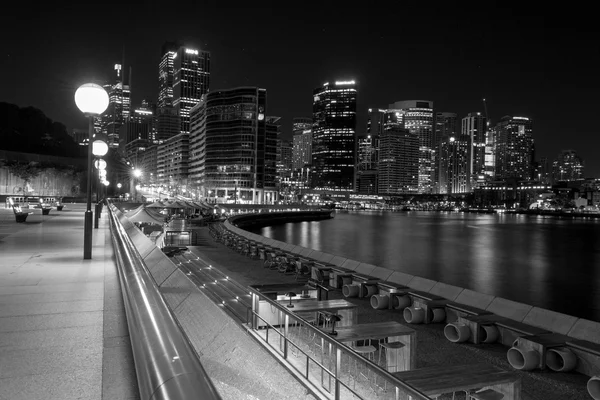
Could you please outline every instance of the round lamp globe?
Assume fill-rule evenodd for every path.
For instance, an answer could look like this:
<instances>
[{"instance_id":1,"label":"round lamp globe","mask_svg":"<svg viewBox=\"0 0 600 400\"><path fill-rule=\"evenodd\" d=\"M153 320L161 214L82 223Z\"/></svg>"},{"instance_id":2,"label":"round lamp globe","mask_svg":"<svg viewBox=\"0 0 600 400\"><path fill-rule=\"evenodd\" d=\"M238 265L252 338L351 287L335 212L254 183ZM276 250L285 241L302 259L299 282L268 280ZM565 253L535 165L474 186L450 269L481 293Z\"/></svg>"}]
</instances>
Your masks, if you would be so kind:
<instances>
[{"instance_id":1,"label":"round lamp globe","mask_svg":"<svg viewBox=\"0 0 600 400\"><path fill-rule=\"evenodd\" d=\"M99 140L95 140L92 144L92 152L95 156L100 157L105 156L108 151L108 146L105 141Z\"/></svg>"},{"instance_id":2,"label":"round lamp globe","mask_svg":"<svg viewBox=\"0 0 600 400\"><path fill-rule=\"evenodd\" d=\"M75 91L75 102L77 106L83 113L91 115L98 115L103 113L109 105L109 97L105 89L99 85L91 83L83 84Z\"/></svg>"}]
</instances>

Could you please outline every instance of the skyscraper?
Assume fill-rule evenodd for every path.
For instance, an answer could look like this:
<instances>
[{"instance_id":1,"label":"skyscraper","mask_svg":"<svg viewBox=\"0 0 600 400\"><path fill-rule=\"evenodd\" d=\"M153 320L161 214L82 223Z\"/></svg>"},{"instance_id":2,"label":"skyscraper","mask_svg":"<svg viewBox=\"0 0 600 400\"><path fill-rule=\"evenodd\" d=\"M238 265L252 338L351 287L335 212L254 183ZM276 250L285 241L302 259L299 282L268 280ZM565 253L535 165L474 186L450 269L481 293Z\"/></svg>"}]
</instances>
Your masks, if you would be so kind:
<instances>
[{"instance_id":1,"label":"skyscraper","mask_svg":"<svg viewBox=\"0 0 600 400\"><path fill-rule=\"evenodd\" d=\"M276 172L277 138L279 132L278 117L266 117L267 93L265 89L254 87L241 87L225 90L213 91L206 94L198 105L191 112L192 129L190 133L190 180L193 185L197 185L206 197L216 198L218 202L239 202L261 204L266 203L270 204L277 200L277 193L275 184Z\"/></svg>"},{"instance_id":2,"label":"skyscraper","mask_svg":"<svg viewBox=\"0 0 600 400\"><path fill-rule=\"evenodd\" d=\"M503 116L496 126L496 175L501 179L516 178L524 180L528 180L532 179L534 141L532 131L532 121L530 118L517 116Z\"/></svg>"},{"instance_id":3,"label":"skyscraper","mask_svg":"<svg viewBox=\"0 0 600 400\"><path fill-rule=\"evenodd\" d=\"M553 182L566 181L574 181L584 179L584 162L582 158L578 156L574 150L563 150L554 161L552 171Z\"/></svg>"},{"instance_id":4,"label":"skyscraper","mask_svg":"<svg viewBox=\"0 0 600 400\"><path fill-rule=\"evenodd\" d=\"M337 81L333 83L326 83L313 91L313 129L312 168L313 187L317 189L340 191L352 191L354 187L354 174L356 139L355 133L356 129L356 107L357 97L356 82L352 81Z\"/></svg>"},{"instance_id":5,"label":"skyscraper","mask_svg":"<svg viewBox=\"0 0 600 400\"><path fill-rule=\"evenodd\" d=\"M469 159L470 147L470 136L461 134L459 135L446 135L442 137L440 141L438 161L439 167L439 193L444 194L448 194L465 193L470 191Z\"/></svg>"},{"instance_id":6,"label":"skyscraper","mask_svg":"<svg viewBox=\"0 0 600 400\"><path fill-rule=\"evenodd\" d=\"M457 125L457 114L449 112L436 112L434 144L433 148L435 151L433 183L435 193L447 193L441 186L441 172L440 168L445 166L444 162L448 160L443 160L440 152L442 143L448 143L448 138L452 137L456 138L458 136Z\"/></svg>"},{"instance_id":7,"label":"skyscraper","mask_svg":"<svg viewBox=\"0 0 600 400\"><path fill-rule=\"evenodd\" d=\"M183 46L167 41L162 48L159 66L159 86L158 107L167 109L158 114L169 115L168 108L174 107L179 117L180 128L178 132L189 133L189 110L200 101L201 96L208 92L210 80L210 56L209 52ZM160 137L167 136L159 132Z\"/></svg>"},{"instance_id":8,"label":"skyscraper","mask_svg":"<svg viewBox=\"0 0 600 400\"><path fill-rule=\"evenodd\" d=\"M312 132L312 118L304 118L301 117L293 119L293 138L292 161L292 170L295 171L300 169L307 165L311 165L312 161L312 141L313 137Z\"/></svg>"},{"instance_id":9,"label":"skyscraper","mask_svg":"<svg viewBox=\"0 0 600 400\"><path fill-rule=\"evenodd\" d=\"M462 125L461 130L462 136L468 137L470 142L469 159L469 165L470 185L471 189L481 186L485 183L486 171L485 159L486 153L486 140L487 124L486 117L479 112L468 113L462 120Z\"/></svg>"},{"instance_id":10,"label":"skyscraper","mask_svg":"<svg viewBox=\"0 0 600 400\"><path fill-rule=\"evenodd\" d=\"M417 134L406 129L396 126L391 126L381 133L379 143L378 178L378 185L377 194L382 195L417 193L418 189L419 155L419 138Z\"/></svg>"},{"instance_id":11,"label":"skyscraper","mask_svg":"<svg viewBox=\"0 0 600 400\"><path fill-rule=\"evenodd\" d=\"M114 75L111 82L103 86L109 95L109 104L106 110L100 118L100 131L107 136L107 143L109 147L115 149L119 147L119 131L121 127L128 118L130 113L130 101L131 95L130 90L130 86L124 82L124 78L121 64L114 64Z\"/></svg>"},{"instance_id":12,"label":"skyscraper","mask_svg":"<svg viewBox=\"0 0 600 400\"><path fill-rule=\"evenodd\" d=\"M435 157L434 140L434 119L433 102L425 100L407 100L405 101L399 101L389 105L389 109L403 110L404 114L404 127L412 133L415 133L419 139L419 193L432 193L434 189L433 178L434 180L434 161Z\"/></svg>"},{"instance_id":13,"label":"skyscraper","mask_svg":"<svg viewBox=\"0 0 600 400\"><path fill-rule=\"evenodd\" d=\"M293 146L291 141L287 140L279 140L278 147L279 147L278 151L277 168L277 175L279 180L283 180L285 178L290 178L292 173L292 158Z\"/></svg>"},{"instance_id":14,"label":"skyscraper","mask_svg":"<svg viewBox=\"0 0 600 400\"><path fill-rule=\"evenodd\" d=\"M174 56L173 71L174 76L173 81L173 105L177 111L180 119L181 133L189 133L189 110L200 101L202 95L208 92L209 88L210 72L210 53L203 51L184 47L180 47Z\"/></svg>"}]
</instances>

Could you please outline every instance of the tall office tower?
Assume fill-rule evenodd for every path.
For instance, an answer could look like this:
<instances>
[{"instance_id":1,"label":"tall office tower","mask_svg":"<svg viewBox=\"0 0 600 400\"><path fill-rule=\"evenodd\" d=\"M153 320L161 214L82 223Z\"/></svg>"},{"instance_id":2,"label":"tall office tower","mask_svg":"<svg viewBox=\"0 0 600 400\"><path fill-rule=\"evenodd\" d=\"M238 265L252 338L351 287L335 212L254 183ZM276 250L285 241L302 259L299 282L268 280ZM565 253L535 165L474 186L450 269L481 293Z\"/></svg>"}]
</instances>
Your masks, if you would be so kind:
<instances>
[{"instance_id":1,"label":"tall office tower","mask_svg":"<svg viewBox=\"0 0 600 400\"><path fill-rule=\"evenodd\" d=\"M471 191L470 187L469 156L471 152L471 140L469 135L445 135L441 137L439 149L438 163L439 167L439 193L444 194L466 193Z\"/></svg>"},{"instance_id":2,"label":"tall office tower","mask_svg":"<svg viewBox=\"0 0 600 400\"><path fill-rule=\"evenodd\" d=\"M362 135L358 137L356 175L356 191L360 194L377 194L377 175L379 148L379 135Z\"/></svg>"},{"instance_id":3,"label":"tall office tower","mask_svg":"<svg viewBox=\"0 0 600 400\"><path fill-rule=\"evenodd\" d=\"M202 94L208 93L210 80L210 52L194 49L168 42L163 45L161 60L159 64L159 96L158 107L162 108L175 107L180 120L179 133L189 133L189 110L200 101Z\"/></svg>"},{"instance_id":4,"label":"tall office tower","mask_svg":"<svg viewBox=\"0 0 600 400\"><path fill-rule=\"evenodd\" d=\"M162 107L157 107L156 112L156 137L155 139L157 143L161 143L171 137L178 135L180 132L180 119L176 109L171 106L164 106Z\"/></svg>"},{"instance_id":5,"label":"tall office tower","mask_svg":"<svg viewBox=\"0 0 600 400\"><path fill-rule=\"evenodd\" d=\"M192 109L190 117L192 122L190 136L190 182L200 187L203 195L219 202L238 202L259 204L272 203L278 199L275 183L276 172L277 142L279 131L278 117L266 117L267 93L265 89L254 87L241 87L226 90L213 91L206 94L198 105Z\"/></svg>"},{"instance_id":6,"label":"tall office tower","mask_svg":"<svg viewBox=\"0 0 600 400\"><path fill-rule=\"evenodd\" d=\"M292 159L292 170L295 171L302 169L306 166L310 166L312 162L312 141L313 137L311 128L295 131L294 132L293 140Z\"/></svg>"},{"instance_id":7,"label":"tall office tower","mask_svg":"<svg viewBox=\"0 0 600 400\"><path fill-rule=\"evenodd\" d=\"M457 114L448 112L437 112L435 120L435 133L433 143L434 154L433 175L433 193L446 193L446 191L441 188L441 180L440 173L441 160L440 147L443 141L447 141L449 137L458 137L457 122Z\"/></svg>"},{"instance_id":8,"label":"tall office tower","mask_svg":"<svg viewBox=\"0 0 600 400\"><path fill-rule=\"evenodd\" d=\"M103 86L109 95L109 104L106 110L102 115L100 124L101 126L100 131L107 136L107 143L110 148L119 148L119 130L130 114L130 100L131 96L129 84L125 84L121 64L114 64L114 75L111 82Z\"/></svg>"},{"instance_id":9,"label":"tall office tower","mask_svg":"<svg viewBox=\"0 0 600 400\"><path fill-rule=\"evenodd\" d=\"M396 126L393 126L381 132L379 144L378 179L377 194L382 195L417 193L419 186L419 139L418 134Z\"/></svg>"},{"instance_id":10,"label":"tall office tower","mask_svg":"<svg viewBox=\"0 0 600 400\"><path fill-rule=\"evenodd\" d=\"M292 156L293 146L291 141L287 140L279 140L278 146L277 163L276 161L277 169L277 175L279 182L285 178L290 178L292 174Z\"/></svg>"},{"instance_id":11,"label":"tall office tower","mask_svg":"<svg viewBox=\"0 0 600 400\"><path fill-rule=\"evenodd\" d=\"M547 157L541 157L539 163L538 177L533 177L538 180L541 183L546 184L550 184L552 181L552 172L550 163Z\"/></svg>"},{"instance_id":12,"label":"tall office tower","mask_svg":"<svg viewBox=\"0 0 600 400\"><path fill-rule=\"evenodd\" d=\"M496 176L501 179L516 178L523 180L528 180L532 179L534 141L532 133L532 120L526 117L512 116L503 116L496 126Z\"/></svg>"},{"instance_id":13,"label":"tall office tower","mask_svg":"<svg viewBox=\"0 0 600 400\"><path fill-rule=\"evenodd\" d=\"M419 193L432 193L434 189L433 181L434 175L434 161L435 157L434 140L434 119L433 102L425 100L408 100L406 101L400 101L389 105L390 109L402 110L404 113L404 127L419 137Z\"/></svg>"},{"instance_id":14,"label":"tall office tower","mask_svg":"<svg viewBox=\"0 0 600 400\"><path fill-rule=\"evenodd\" d=\"M573 150L563 150L558 156L553 163L552 174L553 182L566 181L574 181L584 179L584 160Z\"/></svg>"},{"instance_id":15,"label":"tall office tower","mask_svg":"<svg viewBox=\"0 0 600 400\"><path fill-rule=\"evenodd\" d=\"M489 122L488 120L486 136L485 155L485 171L486 179L490 180L496 178L496 144L497 130L495 126L490 126Z\"/></svg>"},{"instance_id":16,"label":"tall office tower","mask_svg":"<svg viewBox=\"0 0 600 400\"><path fill-rule=\"evenodd\" d=\"M159 63L159 84L158 107L173 106L173 94L174 72L174 58L179 47L175 42L165 42L161 49L161 59Z\"/></svg>"},{"instance_id":17,"label":"tall office tower","mask_svg":"<svg viewBox=\"0 0 600 400\"><path fill-rule=\"evenodd\" d=\"M356 147L356 109L357 97L356 82L352 81L337 81L333 83L327 83L313 91L313 137L312 160L312 184L314 188L319 189L339 191L352 191L354 187L355 151Z\"/></svg>"},{"instance_id":18,"label":"tall office tower","mask_svg":"<svg viewBox=\"0 0 600 400\"><path fill-rule=\"evenodd\" d=\"M461 130L462 136L468 136L470 141L469 167L470 181L470 188L474 189L481 186L485 183L486 171L486 147L487 119L479 112L468 113L462 120L462 128Z\"/></svg>"},{"instance_id":19,"label":"tall office tower","mask_svg":"<svg viewBox=\"0 0 600 400\"><path fill-rule=\"evenodd\" d=\"M182 133L189 133L189 110L200 101L201 96L209 91L210 71L210 56L209 52L200 50L181 47L175 55L174 64L173 105L177 110L180 118L181 127L180 129Z\"/></svg>"},{"instance_id":20,"label":"tall office tower","mask_svg":"<svg viewBox=\"0 0 600 400\"><path fill-rule=\"evenodd\" d=\"M188 190L189 146L189 134L185 133L181 133L166 140L159 145L157 150L156 173L157 182L167 188L172 192L181 193Z\"/></svg>"},{"instance_id":21,"label":"tall office tower","mask_svg":"<svg viewBox=\"0 0 600 400\"><path fill-rule=\"evenodd\" d=\"M312 129L312 126L313 122L312 118L306 117L295 117L292 122L293 134L301 133L305 131L305 130Z\"/></svg>"}]
</instances>

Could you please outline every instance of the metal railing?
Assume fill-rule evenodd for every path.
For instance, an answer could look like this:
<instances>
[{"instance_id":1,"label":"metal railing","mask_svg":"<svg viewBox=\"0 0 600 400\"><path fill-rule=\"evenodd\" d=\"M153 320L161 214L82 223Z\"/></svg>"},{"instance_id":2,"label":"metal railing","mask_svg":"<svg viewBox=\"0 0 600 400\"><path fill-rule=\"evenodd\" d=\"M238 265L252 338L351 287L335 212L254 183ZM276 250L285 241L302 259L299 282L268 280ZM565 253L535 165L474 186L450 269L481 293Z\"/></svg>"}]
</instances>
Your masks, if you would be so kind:
<instances>
[{"instance_id":1,"label":"metal railing","mask_svg":"<svg viewBox=\"0 0 600 400\"><path fill-rule=\"evenodd\" d=\"M409 396L414 400L427 400L431 398L397 378L375 363L358 354L345 344L336 341L300 316L260 292L250 288L253 293L252 319L250 329L256 338L274 353L283 359L286 366L301 375L322 397L335 400L348 398L394 400L403 399ZM269 303L272 312L278 314L276 324L264 318L257 312L259 300Z\"/></svg>"},{"instance_id":2,"label":"metal railing","mask_svg":"<svg viewBox=\"0 0 600 400\"><path fill-rule=\"evenodd\" d=\"M221 400L220 396L201 364L197 354L168 307L140 256L114 212L116 207L109 205L110 223L119 277L121 285L141 400L156 400L201 398L211 400Z\"/></svg>"}]
</instances>

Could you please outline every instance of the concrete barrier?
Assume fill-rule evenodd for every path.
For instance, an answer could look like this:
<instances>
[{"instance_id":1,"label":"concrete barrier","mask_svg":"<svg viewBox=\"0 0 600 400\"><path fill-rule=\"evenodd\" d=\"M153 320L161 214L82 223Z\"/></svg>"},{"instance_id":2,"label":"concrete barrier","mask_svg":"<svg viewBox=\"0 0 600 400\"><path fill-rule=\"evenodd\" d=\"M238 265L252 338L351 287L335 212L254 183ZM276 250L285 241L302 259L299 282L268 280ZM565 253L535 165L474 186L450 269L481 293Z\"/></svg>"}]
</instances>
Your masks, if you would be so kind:
<instances>
[{"instance_id":1,"label":"concrete barrier","mask_svg":"<svg viewBox=\"0 0 600 400\"><path fill-rule=\"evenodd\" d=\"M439 282L436 282L434 286L429 290L429 293L445 298L449 300L455 300L458 296L463 290L463 288Z\"/></svg>"},{"instance_id":2,"label":"concrete barrier","mask_svg":"<svg viewBox=\"0 0 600 400\"><path fill-rule=\"evenodd\" d=\"M414 276L407 285L408 286L413 289L428 292L434 287L437 282L433 280L416 276Z\"/></svg>"},{"instance_id":3,"label":"concrete barrier","mask_svg":"<svg viewBox=\"0 0 600 400\"><path fill-rule=\"evenodd\" d=\"M488 306L487 305L486 311L489 311L494 314L514 320L520 322L522 322L525 317L533 307L529 305L497 297L496 296Z\"/></svg>"},{"instance_id":4,"label":"concrete barrier","mask_svg":"<svg viewBox=\"0 0 600 400\"><path fill-rule=\"evenodd\" d=\"M401 285L408 286L408 283L415 277L412 275L408 274L398 271L394 271L390 276L388 279L389 282L394 283Z\"/></svg>"},{"instance_id":5,"label":"concrete barrier","mask_svg":"<svg viewBox=\"0 0 600 400\"><path fill-rule=\"evenodd\" d=\"M485 310L487 308L494 298L494 296L473 291L468 289L464 289L457 297L454 301L458 303L465 304L474 307L480 308Z\"/></svg>"},{"instance_id":6,"label":"concrete barrier","mask_svg":"<svg viewBox=\"0 0 600 400\"><path fill-rule=\"evenodd\" d=\"M534 326L565 335L570 331L578 318L564 314L536 307L533 307L521 322Z\"/></svg>"}]
</instances>

